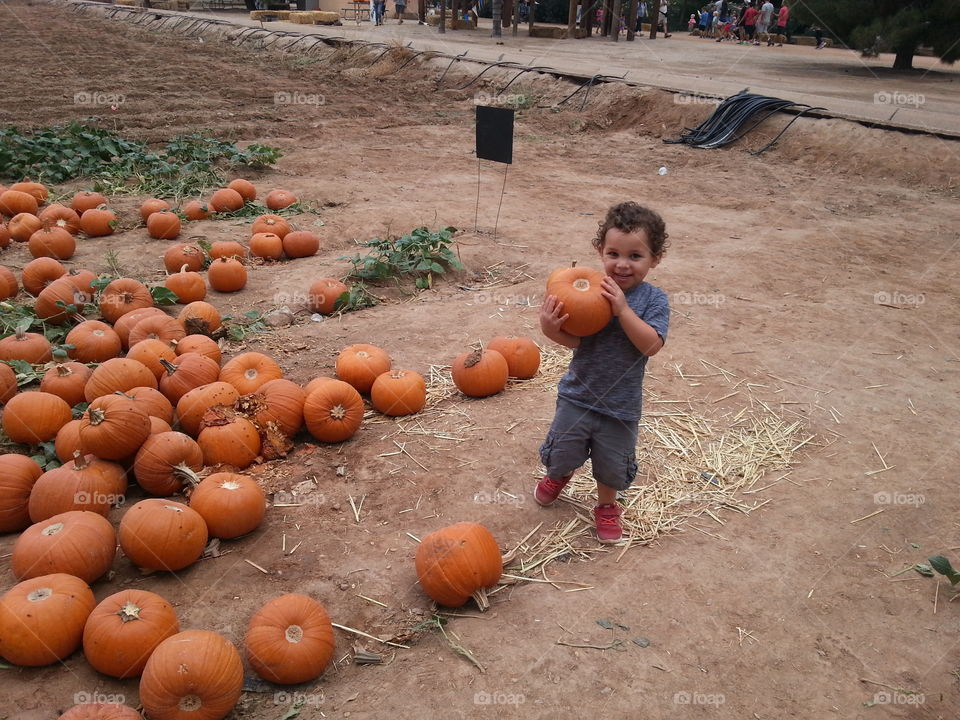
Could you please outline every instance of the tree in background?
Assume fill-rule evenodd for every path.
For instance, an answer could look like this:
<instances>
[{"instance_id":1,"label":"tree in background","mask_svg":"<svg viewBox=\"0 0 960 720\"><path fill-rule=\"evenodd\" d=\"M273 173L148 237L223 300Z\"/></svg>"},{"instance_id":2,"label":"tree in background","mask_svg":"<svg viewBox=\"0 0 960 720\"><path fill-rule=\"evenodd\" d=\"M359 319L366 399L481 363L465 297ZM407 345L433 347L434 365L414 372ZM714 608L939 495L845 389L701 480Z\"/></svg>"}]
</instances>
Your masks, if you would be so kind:
<instances>
[{"instance_id":1,"label":"tree in background","mask_svg":"<svg viewBox=\"0 0 960 720\"><path fill-rule=\"evenodd\" d=\"M912 68L913 57L920 46L932 47L934 54L944 63L953 63L960 58L960 0L797 0L792 8L800 18L818 24L851 47L867 52L895 52L894 69L906 70Z\"/></svg>"}]
</instances>

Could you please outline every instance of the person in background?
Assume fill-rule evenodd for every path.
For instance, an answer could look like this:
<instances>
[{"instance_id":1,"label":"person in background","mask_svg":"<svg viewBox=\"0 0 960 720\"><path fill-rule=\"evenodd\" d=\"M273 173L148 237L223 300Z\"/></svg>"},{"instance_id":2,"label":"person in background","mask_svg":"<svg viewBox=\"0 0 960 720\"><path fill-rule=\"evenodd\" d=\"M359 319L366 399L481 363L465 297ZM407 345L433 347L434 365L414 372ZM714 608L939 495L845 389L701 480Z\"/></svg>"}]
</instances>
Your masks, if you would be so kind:
<instances>
[{"instance_id":1,"label":"person in background","mask_svg":"<svg viewBox=\"0 0 960 720\"><path fill-rule=\"evenodd\" d=\"M688 22L688 32L692 33L694 29L697 25L697 21L695 13L691 13Z\"/></svg>"},{"instance_id":2,"label":"person in background","mask_svg":"<svg viewBox=\"0 0 960 720\"><path fill-rule=\"evenodd\" d=\"M667 18L669 9L668 0L660 0L658 22L658 27L661 27L665 38L672 37L668 30Z\"/></svg>"},{"instance_id":3,"label":"person in background","mask_svg":"<svg viewBox=\"0 0 960 720\"><path fill-rule=\"evenodd\" d=\"M642 25L647 19L649 15L647 2L645 0L641 0L638 7L638 12L635 32L638 33L642 31Z\"/></svg>"},{"instance_id":4,"label":"person in background","mask_svg":"<svg viewBox=\"0 0 960 720\"><path fill-rule=\"evenodd\" d=\"M705 7L700 14L700 21L699 26L701 37L708 37L711 21L711 12Z\"/></svg>"},{"instance_id":5,"label":"person in background","mask_svg":"<svg viewBox=\"0 0 960 720\"><path fill-rule=\"evenodd\" d=\"M399 20L398 24L403 24L403 15L406 10L406 0L395 0L395 18Z\"/></svg>"},{"instance_id":6,"label":"person in background","mask_svg":"<svg viewBox=\"0 0 960 720\"><path fill-rule=\"evenodd\" d=\"M817 50L821 49L825 47L826 43L823 37L823 32L822 28L818 25L814 25L812 28L814 32L816 41L816 48Z\"/></svg>"},{"instance_id":7,"label":"person in background","mask_svg":"<svg viewBox=\"0 0 960 720\"><path fill-rule=\"evenodd\" d=\"M757 24L757 41L753 44L758 45L762 39L768 39L768 35L773 21L774 7L770 0L765 0L760 9L760 15Z\"/></svg>"},{"instance_id":8,"label":"person in background","mask_svg":"<svg viewBox=\"0 0 960 720\"><path fill-rule=\"evenodd\" d=\"M743 15L743 24L744 34L747 42L756 45L760 44L756 40L756 25L759 13L755 7L751 4L751 0L748 0Z\"/></svg>"},{"instance_id":9,"label":"person in background","mask_svg":"<svg viewBox=\"0 0 960 720\"><path fill-rule=\"evenodd\" d=\"M786 0L783 0L777 16L777 23L775 32L768 36L768 46L772 46L775 38L778 47L782 47L783 43L788 41L789 37L787 31L787 25L789 18L789 8Z\"/></svg>"}]
</instances>

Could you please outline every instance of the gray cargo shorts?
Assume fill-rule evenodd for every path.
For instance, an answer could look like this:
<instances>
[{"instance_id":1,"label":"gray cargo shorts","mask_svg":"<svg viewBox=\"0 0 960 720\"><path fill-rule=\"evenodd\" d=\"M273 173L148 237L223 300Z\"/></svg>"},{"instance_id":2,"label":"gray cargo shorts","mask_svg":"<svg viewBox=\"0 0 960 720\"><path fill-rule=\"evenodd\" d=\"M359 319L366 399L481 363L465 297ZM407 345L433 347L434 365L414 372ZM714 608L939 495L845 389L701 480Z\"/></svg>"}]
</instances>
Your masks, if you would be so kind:
<instances>
[{"instance_id":1,"label":"gray cargo shorts","mask_svg":"<svg viewBox=\"0 0 960 720\"><path fill-rule=\"evenodd\" d=\"M591 459L594 478L603 485L618 490L626 490L634 481L637 471L636 447L639 421L628 421L615 418L577 406L558 397L555 416L545 440L539 450L541 460L546 468L548 477L557 479L569 476L585 463L587 459Z\"/></svg>"}]
</instances>

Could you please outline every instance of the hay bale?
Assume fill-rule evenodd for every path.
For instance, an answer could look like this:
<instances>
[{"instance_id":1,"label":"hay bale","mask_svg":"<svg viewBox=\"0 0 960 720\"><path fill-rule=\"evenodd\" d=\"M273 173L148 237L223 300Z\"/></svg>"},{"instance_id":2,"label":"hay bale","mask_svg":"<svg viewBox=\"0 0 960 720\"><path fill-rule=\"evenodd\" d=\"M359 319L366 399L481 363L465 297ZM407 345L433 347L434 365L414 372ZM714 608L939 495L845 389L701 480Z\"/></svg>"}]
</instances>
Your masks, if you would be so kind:
<instances>
[{"instance_id":1,"label":"hay bale","mask_svg":"<svg viewBox=\"0 0 960 720\"><path fill-rule=\"evenodd\" d=\"M564 27L550 26L543 26L539 27L535 26L529 30L529 37L539 38L560 39L567 39L568 35L568 28Z\"/></svg>"},{"instance_id":2,"label":"hay bale","mask_svg":"<svg viewBox=\"0 0 960 720\"><path fill-rule=\"evenodd\" d=\"M319 13L316 11L289 11L287 20L292 23L299 24L313 24L314 20L314 16Z\"/></svg>"},{"instance_id":3,"label":"hay bale","mask_svg":"<svg viewBox=\"0 0 960 720\"><path fill-rule=\"evenodd\" d=\"M340 23L339 13L332 11L315 11L312 13L314 24L329 25L336 25Z\"/></svg>"}]
</instances>

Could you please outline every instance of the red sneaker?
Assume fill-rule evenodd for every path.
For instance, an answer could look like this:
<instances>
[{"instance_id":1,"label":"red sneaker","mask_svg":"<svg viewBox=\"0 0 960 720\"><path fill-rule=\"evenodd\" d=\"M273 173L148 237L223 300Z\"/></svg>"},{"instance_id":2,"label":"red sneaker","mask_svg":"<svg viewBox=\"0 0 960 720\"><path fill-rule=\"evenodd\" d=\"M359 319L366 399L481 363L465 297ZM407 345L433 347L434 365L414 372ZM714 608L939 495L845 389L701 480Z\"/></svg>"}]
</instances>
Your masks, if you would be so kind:
<instances>
[{"instance_id":1,"label":"red sneaker","mask_svg":"<svg viewBox=\"0 0 960 720\"><path fill-rule=\"evenodd\" d=\"M566 485L573 475L558 479L553 479L546 476L537 484L534 493L534 497L537 503L543 506L551 505L559 496Z\"/></svg>"},{"instance_id":2,"label":"red sneaker","mask_svg":"<svg viewBox=\"0 0 960 720\"><path fill-rule=\"evenodd\" d=\"M595 507L594 511L597 536L599 542L603 544L614 544L618 542L622 539L622 528L620 520L621 512L620 506L616 504L603 504Z\"/></svg>"}]
</instances>

